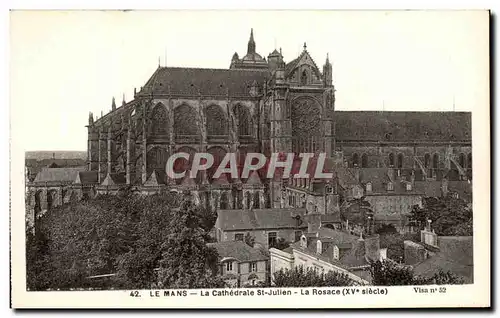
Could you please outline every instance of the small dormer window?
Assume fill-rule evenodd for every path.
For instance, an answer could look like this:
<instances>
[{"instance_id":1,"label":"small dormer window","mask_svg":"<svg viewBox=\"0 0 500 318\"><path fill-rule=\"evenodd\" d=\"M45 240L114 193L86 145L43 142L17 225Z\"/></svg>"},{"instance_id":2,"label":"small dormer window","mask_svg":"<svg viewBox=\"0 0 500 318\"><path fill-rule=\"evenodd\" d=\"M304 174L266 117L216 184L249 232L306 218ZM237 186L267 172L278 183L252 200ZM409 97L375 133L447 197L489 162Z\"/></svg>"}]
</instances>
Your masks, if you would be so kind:
<instances>
[{"instance_id":1,"label":"small dormer window","mask_svg":"<svg viewBox=\"0 0 500 318\"><path fill-rule=\"evenodd\" d=\"M300 239L300 244L301 248L307 248L307 237L306 239L305 235L302 235Z\"/></svg>"},{"instance_id":2,"label":"small dormer window","mask_svg":"<svg viewBox=\"0 0 500 318\"><path fill-rule=\"evenodd\" d=\"M317 254L321 254L322 252L322 243L319 239L317 242Z\"/></svg>"},{"instance_id":3,"label":"small dormer window","mask_svg":"<svg viewBox=\"0 0 500 318\"><path fill-rule=\"evenodd\" d=\"M337 260L339 259L339 249L337 245L336 244L333 248L333 257L336 261Z\"/></svg>"},{"instance_id":4,"label":"small dormer window","mask_svg":"<svg viewBox=\"0 0 500 318\"><path fill-rule=\"evenodd\" d=\"M406 185L406 190L408 191L412 191L412 184L409 182L407 182Z\"/></svg>"},{"instance_id":5,"label":"small dormer window","mask_svg":"<svg viewBox=\"0 0 500 318\"><path fill-rule=\"evenodd\" d=\"M372 192L372 183L370 182L369 181L366 185L366 192Z\"/></svg>"},{"instance_id":6,"label":"small dormer window","mask_svg":"<svg viewBox=\"0 0 500 318\"><path fill-rule=\"evenodd\" d=\"M394 184L392 182L388 182L387 185L387 191L393 191L394 189Z\"/></svg>"}]
</instances>

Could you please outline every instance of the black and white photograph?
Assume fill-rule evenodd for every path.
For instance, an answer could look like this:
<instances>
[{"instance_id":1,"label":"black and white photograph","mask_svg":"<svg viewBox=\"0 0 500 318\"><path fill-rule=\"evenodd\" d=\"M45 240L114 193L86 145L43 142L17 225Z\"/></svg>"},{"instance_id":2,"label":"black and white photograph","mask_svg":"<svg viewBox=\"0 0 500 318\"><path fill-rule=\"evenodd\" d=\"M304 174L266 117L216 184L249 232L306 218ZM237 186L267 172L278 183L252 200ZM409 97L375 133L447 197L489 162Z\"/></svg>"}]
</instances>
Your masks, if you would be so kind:
<instances>
[{"instance_id":1,"label":"black and white photograph","mask_svg":"<svg viewBox=\"0 0 500 318\"><path fill-rule=\"evenodd\" d=\"M91 307L290 308L303 307L336 308L489 306L490 271L489 52L489 11L72 11L15 11L10 11L11 243L13 307Z\"/></svg>"}]
</instances>

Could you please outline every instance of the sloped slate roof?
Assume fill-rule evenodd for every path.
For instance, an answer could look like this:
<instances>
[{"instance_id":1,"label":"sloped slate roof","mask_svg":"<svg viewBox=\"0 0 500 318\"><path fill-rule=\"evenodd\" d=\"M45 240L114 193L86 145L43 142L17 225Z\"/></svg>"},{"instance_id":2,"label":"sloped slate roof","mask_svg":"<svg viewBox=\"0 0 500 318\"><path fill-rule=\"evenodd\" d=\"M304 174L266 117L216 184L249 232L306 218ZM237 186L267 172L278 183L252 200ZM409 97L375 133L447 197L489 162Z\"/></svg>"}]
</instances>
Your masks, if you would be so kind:
<instances>
[{"instance_id":1,"label":"sloped slate roof","mask_svg":"<svg viewBox=\"0 0 500 318\"><path fill-rule=\"evenodd\" d=\"M464 140L471 141L471 112L406 112L384 111L335 111L336 132L336 138L340 140L361 140L394 141L441 140L452 141L460 141Z\"/></svg>"},{"instance_id":2,"label":"sloped slate roof","mask_svg":"<svg viewBox=\"0 0 500 318\"><path fill-rule=\"evenodd\" d=\"M268 70L217 69L187 68L168 67L160 67L156 71L148 81L140 93L151 94L178 94L195 96L199 94L206 95L220 95L225 96L228 92L232 96L250 96L249 91L255 80L260 87L265 82L269 75Z\"/></svg>"},{"instance_id":3,"label":"sloped slate roof","mask_svg":"<svg viewBox=\"0 0 500 318\"><path fill-rule=\"evenodd\" d=\"M76 179L75 183L85 184L98 183L98 171L80 171L77 180Z\"/></svg>"},{"instance_id":4,"label":"sloped slate roof","mask_svg":"<svg viewBox=\"0 0 500 318\"><path fill-rule=\"evenodd\" d=\"M209 243L208 246L213 247L217 250L220 258L221 259L229 257L234 258L241 262L247 262L264 260L268 260L270 258L262 253L259 249L253 248L249 246L245 243L241 241L225 241L227 242Z\"/></svg>"},{"instance_id":5,"label":"sloped slate roof","mask_svg":"<svg viewBox=\"0 0 500 318\"><path fill-rule=\"evenodd\" d=\"M33 183L48 183L52 184L61 183L72 183L76 178L79 172L85 170L85 167L73 167L69 168L43 168L37 175Z\"/></svg>"},{"instance_id":6,"label":"sloped slate roof","mask_svg":"<svg viewBox=\"0 0 500 318\"><path fill-rule=\"evenodd\" d=\"M463 237L445 237L443 236L438 238L438 245L440 250L433 256L414 266L414 270L415 274L428 277L436 273L441 269L444 271L450 271L464 278L466 283L473 283L473 236Z\"/></svg>"},{"instance_id":7,"label":"sloped slate roof","mask_svg":"<svg viewBox=\"0 0 500 318\"><path fill-rule=\"evenodd\" d=\"M263 229L294 228L296 229L297 221L294 217L298 215L303 216L305 213L305 209L291 208L287 209L259 209L245 210L241 209L237 210L218 210L218 223L223 230L240 230ZM302 223L299 227L305 227L306 223Z\"/></svg>"}]
</instances>

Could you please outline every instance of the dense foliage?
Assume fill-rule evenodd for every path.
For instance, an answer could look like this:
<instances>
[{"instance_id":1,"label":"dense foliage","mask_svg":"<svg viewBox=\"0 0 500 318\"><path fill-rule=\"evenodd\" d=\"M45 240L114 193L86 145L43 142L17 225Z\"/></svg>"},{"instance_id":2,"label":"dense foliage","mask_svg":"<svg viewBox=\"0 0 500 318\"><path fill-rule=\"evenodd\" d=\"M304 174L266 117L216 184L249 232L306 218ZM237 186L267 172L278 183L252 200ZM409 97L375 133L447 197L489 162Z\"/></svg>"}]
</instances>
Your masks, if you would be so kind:
<instances>
[{"instance_id":1,"label":"dense foliage","mask_svg":"<svg viewBox=\"0 0 500 318\"><path fill-rule=\"evenodd\" d=\"M275 248L281 250L283 250L289 247L290 246L290 242L283 238L278 238L274 243L269 246L271 248Z\"/></svg>"},{"instance_id":2,"label":"dense foliage","mask_svg":"<svg viewBox=\"0 0 500 318\"><path fill-rule=\"evenodd\" d=\"M423 277L414 274L412 267L405 265L398 264L391 260L385 260L371 263L370 271L372 279L372 284L378 286L414 285L447 284L463 284L463 279L450 272L444 272L440 270L439 272L430 277Z\"/></svg>"},{"instance_id":3,"label":"dense foliage","mask_svg":"<svg viewBox=\"0 0 500 318\"><path fill-rule=\"evenodd\" d=\"M53 209L38 220L35 235L27 230L27 285L30 290L63 289L98 287L133 289L154 287L160 283L165 288L177 286L199 285L186 277L167 278L164 273L171 265L165 259L174 253L184 262L190 263L191 269L186 269L186 275L198 275L200 270L208 276L213 275L215 283L217 252L213 249L209 249L205 243L209 241L209 232L215 221L215 212L199 208L194 208L187 199L181 204L179 197L174 194L165 194L150 196L133 195L127 192L119 195L102 195L94 199L67 204ZM105 280L98 278L89 280L89 276L111 274ZM174 251L172 246L176 244L183 248Z\"/></svg>"},{"instance_id":4,"label":"dense foliage","mask_svg":"<svg viewBox=\"0 0 500 318\"><path fill-rule=\"evenodd\" d=\"M443 198L439 197L428 197L423 200L423 208L416 205L412 208L410 219L417 226L422 229L427 225L428 219L432 221L431 225L435 232L440 236L469 236L473 235L473 215L472 210L463 199L448 196Z\"/></svg>"},{"instance_id":5,"label":"dense foliage","mask_svg":"<svg viewBox=\"0 0 500 318\"><path fill-rule=\"evenodd\" d=\"M331 271L324 273L311 268L306 269L302 266L291 269L282 269L274 273L273 282L276 287L317 287L340 286L350 286L354 284L354 281L350 279L347 275Z\"/></svg>"}]
</instances>

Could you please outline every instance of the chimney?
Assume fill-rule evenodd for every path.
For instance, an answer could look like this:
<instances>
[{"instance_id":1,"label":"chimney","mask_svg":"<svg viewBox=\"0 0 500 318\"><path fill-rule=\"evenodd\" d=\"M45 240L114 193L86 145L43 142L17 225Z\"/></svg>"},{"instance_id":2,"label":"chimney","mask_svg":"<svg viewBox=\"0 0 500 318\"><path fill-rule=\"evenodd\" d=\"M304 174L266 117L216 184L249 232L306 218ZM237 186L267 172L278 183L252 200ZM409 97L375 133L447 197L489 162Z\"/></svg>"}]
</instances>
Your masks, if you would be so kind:
<instances>
[{"instance_id":1,"label":"chimney","mask_svg":"<svg viewBox=\"0 0 500 318\"><path fill-rule=\"evenodd\" d=\"M316 214L318 213L314 214L308 214L306 217L306 218L308 225L308 232L311 233L316 232L321 226L321 214Z\"/></svg>"},{"instance_id":2,"label":"chimney","mask_svg":"<svg viewBox=\"0 0 500 318\"><path fill-rule=\"evenodd\" d=\"M421 242L428 245L435 247L438 247L438 238L436 233L431 228L432 219L431 221L429 218L427 225L425 229L421 231Z\"/></svg>"},{"instance_id":3,"label":"chimney","mask_svg":"<svg viewBox=\"0 0 500 318\"><path fill-rule=\"evenodd\" d=\"M446 197L448 194L448 182L447 178L443 178L442 180L441 187L441 191L442 197Z\"/></svg>"},{"instance_id":4,"label":"chimney","mask_svg":"<svg viewBox=\"0 0 500 318\"><path fill-rule=\"evenodd\" d=\"M380 260L380 238L378 234L376 234L365 238L364 240L365 248L365 258L372 261L376 261Z\"/></svg>"}]
</instances>

